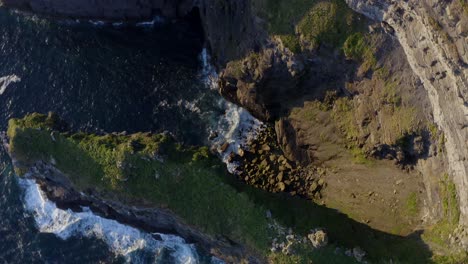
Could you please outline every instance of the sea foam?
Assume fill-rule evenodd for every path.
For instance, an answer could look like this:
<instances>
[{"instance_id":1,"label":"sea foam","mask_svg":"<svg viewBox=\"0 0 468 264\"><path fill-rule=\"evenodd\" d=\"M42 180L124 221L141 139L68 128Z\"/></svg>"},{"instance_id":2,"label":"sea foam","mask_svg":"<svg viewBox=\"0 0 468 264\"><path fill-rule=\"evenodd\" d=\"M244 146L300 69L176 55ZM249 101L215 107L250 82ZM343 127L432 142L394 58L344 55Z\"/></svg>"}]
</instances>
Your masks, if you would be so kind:
<instances>
[{"instance_id":1,"label":"sea foam","mask_svg":"<svg viewBox=\"0 0 468 264\"><path fill-rule=\"evenodd\" d=\"M5 92L9 85L13 83L19 82L22 80L18 76L13 74L14 75L3 76L5 77L0 77L0 95L1 95Z\"/></svg>"},{"instance_id":2,"label":"sea foam","mask_svg":"<svg viewBox=\"0 0 468 264\"><path fill-rule=\"evenodd\" d=\"M118 223L117 221L103 218L94 214L88 208L84 208L83 212L74 212L70 210L64 210L57 208L56 204L48 199L34 180L21 178L18 183L24 190L24 206L26 210L34 216L35 223L40 232L48 233L52 233L64 240L74 236L81 236L101 239L108 245L113 252L124 257L128 263L142 263L141 251L154 253L155 263L161 255L163 251L170 252L171 258L171 263L179 263L190 264L199 262L199 258L194 246L185 242L182 238L173 235L157 234L149 234L132 227ZM153 235L157 235L160 239L156 239Z\"/></svg>"},{"instance_id":3,"label":"sea foam","mask_svg":"<svg viewBox=\"0 0 468 264\"><path fill-rule=\"evenodd\" d=\"M227 101L227 100L221 97L218 101L220 108L224 110L224 115L220 117L216 123L212 126L211 130L215 132L218 136L212 140L212 145L217 148L219 154L223 160L227 165L228 170L232 173L236 173L238 164L230 162L229 156L233 153L238 154L241 147L245 146L248 141L256 138L258 134L264 127L263 123L254 117L245 109ZM218 76L214 67L210 62L210 57L205 47L200 54L200 60L202 64L201 77L204 83L213 90L218 90ZM229 144L228 148L223 151L218 147L226 143Z\"/></svg>"}]
</instances>

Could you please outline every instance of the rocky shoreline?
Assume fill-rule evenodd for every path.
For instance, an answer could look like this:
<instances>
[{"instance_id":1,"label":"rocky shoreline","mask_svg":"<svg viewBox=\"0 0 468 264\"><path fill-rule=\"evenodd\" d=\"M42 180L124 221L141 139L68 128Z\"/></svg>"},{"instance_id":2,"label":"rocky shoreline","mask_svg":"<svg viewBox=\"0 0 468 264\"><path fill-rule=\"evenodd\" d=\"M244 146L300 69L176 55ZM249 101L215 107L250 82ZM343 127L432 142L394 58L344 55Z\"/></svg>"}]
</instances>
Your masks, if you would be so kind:
<instances>
[{"instance_id":1,"label":"rocky shoreline","mask_svg":"<svg viewBox=\"0 0 468 264\"><path fill-rule=\"evenodd\" d=\"M148 208L125 205L115 200L110 200L105 198L99 193L91 189L83 193L75 190L64 175L52 165L41 162L37 162L23 177L35 180L48 199L56 203L58 208L65 210L70 209L75 212L82 212L83 207L88 207L95 214L105 218L115 220L123 224L138 228L149 233L159 233L175 235L181 237L188 243L193 244L204 253L212 255L222 260L227 263L238 263L243 260L247 260L250 263L263 263L264 259L259 255L255 253L243 246L223 237L219 236L215 238L206 235L185 223L182 219L167 209L157 208Z\"/></svg>"},{"instance_id":2,"label":"rocky shoreline","mask_svg":"<svg viewBox=\"0 0 468 264\"><path fill-rule=\"evenodd\" d=\"M34 180L40 187L48 199L56 203L57 207L64 210L71 210L75 212L82 212L84 207L89 208L95 214L108 219L115 220L119 222L142 230L149 233L158 233L174 235L181 237L188 243L193 244L204 253L214 256L227 263L239 263L244 260L250 263L264 263L265 259L259 254L246 247L220 235L215 237L204 234L195 228L189 225L181 218L176 215L168 209L152 207L146 201L134 201L137 206L133 206L129 203L123 204L119 199L115 193L102 192L89 188L83 191L77 191L68 177L59 170L52 164L41 161L37 161L31 166L25 166L12 155L10 149L7 135L1 133L0 137L3 146L10 156L14 167L16 171L20 170L24 172L22 177Z\"/></svg>"},{"instance_id":3,"label":"rocky shoreline","mask_svg":"<svg viewBox=\"0 0 468 264\"><path fill-rule=\"evenodd\" d=\"M233 162L239 164L237 168L236 174L240 180L250 185L273 193L284 192L288 193L292 196L297 196L308 199L319 200L321 197L320 191L326 187L326 183L322 177L326 172L326 168L310 168L302 167L300 163L293 162L286 158L276 140L276 134L273 127L266 125L261 129L256 138L246 143L237 154L232 153L229 158L229 162Z\"/></svg>"},{"instance_id":4,"label":"rocky shoreline","mask_svg":"<svg viewBox=\"0 0 468 264\"><path fill-rule=\"evenodd\" d=\"M278 10L256 10L246 1L221 1L213 4L208 1L181 1L162 6L163 1L155 1L152 7L145 5L145 16L159 14L175 19L192 11L199 12L214 62L220 69L220 91L223 96L249 110L254 116L275 123L277 136L270 127L229 160L239 164L238 177L245 183L273 193L284 192L317 201L322 198L322 192L328 192L328 200L339 205L333 208L343 211L350 209L353 214L361 211L363 217L367 217L371 208L365 199L354 203L356 189L360 191L362 186L375 189L361 191L372 196L375 192L384 193L392 188L394 182L407 183L408 188L399 187L384 198L397 200L394 227L388 227L388 215L378 213L374 222L379 221L391 232L403 225L399 221L407 215L408 207L414 208L413 218L421 220L429 227L444 222L447 217L446 199L441 191L441 178L445 175L456 184L453 202L455 219L444 232L453 233L452 225L465 224L467 216L465 184L466 172L466 129L463 104L466 69L466 45L460 36L466 36L466 17L460 14L459 5L438 3L433 5L440 22L433 18L426 2L419 4L413 1L389 5L388 1L345 1L356 10L381 23L365 19L349 9L345 2L333 1L307 6L288 6L296 16L285 22L295 25L288 30L274 30ZM51 0L52 5L33 6L27 1L8 0L5 4L43 13L74 17L69 8ZM107 11L120 18L128 18L124 13L113 13L120 3L91 15L106 18ZM325 18L314 21L314 13L323 9L335 10ZM380 211L387 206L382 197L380 207L373 205L374 211ZM326 101L330 91L337 95L332 100ZM322 37L323 43L305 43ZM321 26L325 26L323 32L313 32ZM301 28L301 24L310 26L306 32ZM419 181L424 185L424 192L419 190ZM377 181L376 173L380 173L381 181ZM419 28L423 34L412 32ZM343 184L343 179L348 180L348 185ZM391 180L397 174L398 180Z\"/></svg>"}]
</instances>

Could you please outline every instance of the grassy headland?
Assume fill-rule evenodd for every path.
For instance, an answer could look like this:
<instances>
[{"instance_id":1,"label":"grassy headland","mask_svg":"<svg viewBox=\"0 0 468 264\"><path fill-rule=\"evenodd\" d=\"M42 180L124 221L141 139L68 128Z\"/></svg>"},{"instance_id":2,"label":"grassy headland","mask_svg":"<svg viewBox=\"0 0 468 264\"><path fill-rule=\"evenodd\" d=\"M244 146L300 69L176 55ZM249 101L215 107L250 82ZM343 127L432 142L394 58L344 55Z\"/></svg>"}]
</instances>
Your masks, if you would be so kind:
<instances>
[{"instance_id":1,"label":"grassy headland","mask_svg":"<svg viewBox=\"0 0 468 264\"><path fill-rule=\"evenodd\" d=\"M381 263L392 259L394 263L429 263L431 255L419 240L386 234L359 223L336 211L315 204L310 201L282 194L268 193L246 185L227 175L223 165L211 155L206 147L196 147L184 146L174 141L171 136L164 134L138 133L130 135L120 134L95 135L81 132L74 133L68 132L65 125L56 115L30 114L21 119L10 119L8 131L11 155L19 162L17 167L19 175L39 160L52 164L68 176L78 190L86 190L90 188L106 193L111 193L113 197L135 205L143 204L168 208L192 225L209 234L216 236L221 235L248 246L266 257L273 263L355 263L354 259L343 255L344 249L359 246L368 253L368 259L374 262ZM329 235L331 244L323 249L313 249L308 243L295 245L293 256L279 252L271 253L269 249L273 238L278 237L278 231L269 227L276 223L285 228L292 228L293 232L301 237L305 236L312 228L323 227ZM446 186L447 193L446 212L452 216L453 192L450 184ZM335 253L336 243L341 246L341 253ZM272 218L265 217L267 209L271 212Z\"/></svg>"},{"instance_id":2,"label":"grassy headland","mask_svg":"<svg viewBox=\"0 0 468 264\"><path fill-rule=\"evenodd\" d=\"M130 135L118 134L95 135L81 132L73 133L66 131L66 126L53 114L46 115L34 113L26 116L22 119L13 119L9 121L8 135L10 139L10 153L18 162L16 169L18 174L22 174L37 161L43 161L51 164L67 175L78 190L94 189L131 204L141 204L167 208L184 219L188 223L213 236L221 235L245 245L265 256L275 259L290 259L301 260L297 263L307 263L311 260L330 263L354 263L353 259L343 255L334 255L332 245L316 251L309 245L301 247L294 256L287 256L281 253L271 254L269 250L272 238L278 236L277 231L268 226L275 220L267 218L265 207L253 200L251 195L257 195L262 192L253 188L250 192L238 190L232 182L233 178L229 178L223 165L217 158L211 155L206 147L194 147L184 146L174 141L171 136L163 134L139 133ZM314 225L300 233L305 235Z\"/></svg>"}]
</instances>

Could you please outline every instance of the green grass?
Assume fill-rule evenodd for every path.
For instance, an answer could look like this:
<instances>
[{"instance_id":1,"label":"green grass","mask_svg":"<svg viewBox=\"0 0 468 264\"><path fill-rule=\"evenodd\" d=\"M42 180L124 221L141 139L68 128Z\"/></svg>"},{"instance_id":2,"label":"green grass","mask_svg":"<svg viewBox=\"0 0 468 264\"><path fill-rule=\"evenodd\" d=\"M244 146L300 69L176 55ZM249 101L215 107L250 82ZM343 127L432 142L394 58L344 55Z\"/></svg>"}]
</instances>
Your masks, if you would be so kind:
<instances>
[{"instance_id":1,"label":"green grass","mask_svg":"<svg viewBox=\"0 0 468 264\"><path fill-rule=\"evenodd\" d=\"M320 206L309 201L295 197L291 197L284 194L274 194L263 192L258 192L249 186L240 186L239 189L249 194L252 200L270 210L274 218L283 226L293 227L293 230L298 234L306 234L314 227L321 227L325 229L328 235L331 243L339 243L339 247L352 248L358 246L362 248L368 253L369 257L370 263L384 263L385 260L393 259L393 263L427 263L430 258L430 253L420 241L414 239L391 235L386 233L373 230L366 225L357 222L345 215L335 210ZM353 263L350 259L339 262L332 262L336 260L340 260L340 255L330 259L330 254L333 256L334 246L332 250L325 249L322 251L323 259L316 255L312 257L305 257L301 254L297 257L274 256L274 259L279 261L274 263L310 263L310 259L314 263Z\"/></svg>"},{"instance_id":2,"label":"green grass","mask_svg":"<svg viewBox=\"0 0 468 264\"><path fill-rule=\"evenodd\" d=\"M458 225L460 214L457 195L455 184L450 180L448 174L444 174L439 184L439 194L441 198L442 202L443 216L441 220L434 226L426 231L423 235L423 239L431 243L434 243L443 248L447 248L447 251L451 251L451 249L446 247L449 246L448 237L454 230Z\"/></svg>"},{"instance_id":3,"label":"green grass","mask_svg":"<svg viewBox=\"0 0 468 264\"><path fill-rule=\"evenodd\" d=\"M353 162L357 164L360 164L370 166L374 164L374 162L373 160L368 158L362 149L357 147L354 147L350 149L350 151L353 156Z\"/></svg>"},{"instance_id":4,"label":"green grass","mask_svg":"<svg viewBox=\"0 0 468 264\"><path fill-rule=\"evenodd\" d=\"M217 237L222 236L246 245L262 255L276 259L288 259L280 254L271 255L269 248L272 237L278 235L267 226L272 221L265 217L266 208L278 208L278 199L274 205L255 198L267 194L260 190L243 185L248 191L239 187L239 182L227 175L224 165L211 155L206 147L192 147L180 145L169 136L162 134L139 133L130 135L98 135L83 133L57 132L53 130L59 122L53 115L30 114L22 119L13 119L9 121L8 135L10 139L11 154L19 162L18 167L24 170L40 160L47 162L55 161L56 167L68 176L78 190L94 189L129 204L138 205L143 203L170 209L188 223L204 232ZM306 235L311 228L315 228L317 223L310 217L322 211L309 211L306 218L302 210L294 211L295 205L288 205L277 215L280 222L294 228L300 235ZM329 263L353 263L351 258L333 254L333 245L320 250L313 250L310 245L298 251L296 257L305 261L315 259ZM294 222L284 221L284 217L296 217L302 218L297 229ZM317 207L312 202L297 199L298 204L307 204L309 209Z\"/></svg>"},{"instance_id":5,"label":"green grass","mask_svg":"<svg viewBox=\"0 0 468 264\"><path fill-rule=\"evenodd\" d=\"M467 16L468 16L468 0L459 0L460 3L462 7L464 15Z\"/></svg>"},{"instance_id":6,"label":"green grass","mask_svg":"<svg viewBox=\"0 0 468 264\"><path fill-rule=\"evenodd\" d=\"M359 246L368 252L371 260L377 262L390 259L400 260L404 263L425 263L429 255L417 241L387 234L373 230L367 226L356 222L337 211L320 206L306 200L281 194L268 193L243 184L232 177L227 177L226 171L216 159L210 155L207 148L182 146L166 135L139 133L131 135L96 135L83 133L53 132L54 141L51 135L51 127L56 127L55 122L45 115L33 114L21 119L12 119L9 123L8 133L10 140L12 154L22 165L27 167L39 160L50 162L53 158L56 162L56 167L66 174L79 189L93 188L111 193L123 201L137 203L142 200L157 206L168 208L184 219L190 224L209 234L225 236L232 240L245 244L269 258L274 263L354 263L353 258L334 254L335 243L347 248ZM312 229L318 227L325 228L330 237L331 245L319 250L314 250L309 246L297 246L295 255L272 254L268 251L273 233L268 227L269 221L265 216L266 208L272 212L273 217L281 226L291 227L296 234L304 236Z\"/></svg>"},{"instance_id":7,"label":"green grass","mask_svg":"<svg viewBox=\"0 0 468 264\"><path fill-rule=\"evenodd\" d=\"M38 160L49 162L54 159L58 169L65 173L80 190L91 188L116 193L125 201L145 200L157 205L167 207L191 224L210 234L223 235L263 252L267 250L269 242L269 233L263 209L253 204L245 194L239 193L224 182L225 171L208 152L207 148L186 147L176 143L168 136L159 134L109 135L100 136L91 134L79 133L70 136L63 133L54 133L55 142L51 135L50 118L44 115L33 114L21 119L10 119L8 132L12 155L26 166ZM154 158L156 155L162 156L164 163Z\"/></svg>"},{"instance_id":8,"label":"green grass","mask_svg":"<svg viewBox=\"0 0 468 264\"><path fill-rule=\"evenodd\" d=\"M406 202L406 209L407 213L411 216L415 216L418 214L419 210L419 204L418 197L417 193L413 192L407 197Z\"/></svg>"},{"instance_id":9,"label":"green grass","mask_svg":"<svg viewBox=\"0 0 468 264\"><path fill-rule=\"evenodd\" d=\"M387 104L390 104L394 106L400 106L402 102L402 99L400 94L401 92L397 90L398 86L399 85L395 82L386 82L383 91L383 102Z\"/></svg>"},{"instance_id":10,"label":"green grass","mask_svg":"<svg viewBox=\"0 0 468 264\"><path fill-rule=\"evenodd\" d=\"M332 116L335 121L343 133L346 139L350 142L354 142L359 136L359 127L354 118L355 114L354 113L355 109L353 103L353 102L350 98L343 97L336 99L334 106L332 110Z\"/></svg>"},{"instance_id":11,"label":"green grass","mask_svg":"<svg viewBox=\"0 0 468 264\"><path fill-rule=\"evenodd\" d=\"M310 251L310 248L302 246L296 246L293 250L300 253L296 255L289 255L279 254L275 253L270 256L271 263L280 264L288 264L295 263L300 264L319 263L336 264L345 263L347 264L360 263L355 260L344 255L334 254L334 250L333 248L326 248L317 252ZM335 258L330 258L333 254Z\"/></svg>"},{"instance_id":12,"label":"green grass","mask_svg":"<svg viewBox=\"0 0 468 264\"><path fill-rule=\"evenodd\" d=\"M290 36L296 36L296 40L300 35L307 43L307 47L313 49L324 43L336 48L340 48L343 44L349 35L362 30L362 20L358 14L354 12L341 0L255 0L251 2L257 14L265 20L267 29L271 35ZM295 44L288 46L298 51L295 39L289 39L287 44Z\"/></svg>"},{"instance_id":13,"label":"green grass","mask_svg":"<svg viewBox=\"0 0 468 264\"><path fill-rule=\"evenodd\" d=\"M292 34L286 34L284 35L278 35L278 36L281 40L284 46L294 53L299 53L301 52L301 48L300 44L299 39L296 35Z\"/></svg>"},{"instance_id":14,"label":"green grass","mask_svg":"<svg viewBox=\"0 0 468 264\"><path fill-rule=\"evenodd\" d=\"M370 70L375 70L377 64L377 60L375 57L371 39L369 35L365 35L361 32L357 32L349 36L344 43L343 47L343 51L345 55L348 59L352 59L362 64L365 69L365 71Z\"/></svg>"},{"instance_id":15,"label":"green grass","mask_svg":"<svg viewBox=\"0 0 468 264\"><path fill-rule=\"evenodd\" d=\"M314 0L253 0L252 4L257 13L267 21L267 28L271 35L275 35L294 34L295 26L307 12L318 1Z\"/></svg>"},{"instance_id":16,"label":"green grass","mask_svg":"<svg viewBox=\"0 0 468 264\"><path fill-rule=\"evenodd\" d=\"M436 256L433 258L433 262L436 264L463 264L468 263L468 253L464 252L460 252L462 253L458 253L448 256Z\"/></svg>"},{"instance_id":17,"label":"green grass","mask_svg":"<svg viewBox=\"0 0 468 264\"><path fill-rule=\"evenodd\" d=\"M297 32L301 35L313 46L317 46L322 43L326 43L331 45L334 47L341 47L350 34L352 34L358 30L357 15L352 10L348 8L344 1L318 1L308 13L301 19L297 25Z\"/></svg>"},{"instance_id":18,"label":"green grass","mask_svg":"<svg viewBox=\"0 0 468 264\"><path fill-rule=\"evenodd\" d=\"M364 54L368 48L367 44L362 33L358 32L348 37L344 44L343 49L345 56L348 58L356 60L361 60L364 56Z\"/></svg>"}]
</instances>

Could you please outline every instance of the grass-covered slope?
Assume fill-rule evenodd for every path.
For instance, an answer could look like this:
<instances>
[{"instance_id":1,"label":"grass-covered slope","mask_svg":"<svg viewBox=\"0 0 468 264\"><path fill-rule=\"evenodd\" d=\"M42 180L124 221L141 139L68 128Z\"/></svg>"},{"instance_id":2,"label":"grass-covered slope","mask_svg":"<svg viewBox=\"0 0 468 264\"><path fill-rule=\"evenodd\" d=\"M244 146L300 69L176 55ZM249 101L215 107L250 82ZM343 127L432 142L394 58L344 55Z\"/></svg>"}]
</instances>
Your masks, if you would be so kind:
<instances>
[{"instance_id":1,"label":"grass-covered slope","mask_svg":"<svg viewBox=\"0 0 468 264\"><path fill-rule=\"evenodd\" d=\"M314 251L311 246L306 244L301 245L293 256L287 256L281 253L271 254L270 249L272 238L278 236L277 230L269 228L273 220L266 217L266 210L251 198L257 191L242 192L230 182L222 163L212 156L206 147L194 147L184 146L176 142L167 134L138 133L130 135L116 134L97 135L80 132L70 133L64 123L54 114L45 115L34 113L19 119L10 119L8 133L10 141L10 154L16 160L15 169L20 176L38 161L42 161L52 164L68 177L78 190L94 189L113 199L118 199L130 204L161 207L168 208L181 217L189 224L213 236L222 235L243 244L265 256L275 263L291 263L292 259L297 263L308 263L312 261L319 263L354 263L353 259L343 255L333 254L334 247L330 246Z\"/></svg>"},{"instance_id":2,"label":"grass-covered slope","mask_svg":"<svg viewBox=\"0 0 468 264\"><path fill-rule=\"evenodd\" d=\"M265 21L266 27L270 35L275 35L280 37L287 48L296 53L301 52L301 46L305 49L315 49L321 44L326 44L330 46L340 48L348 37L354 33L362 30L362 17L350 9L343 0L294 0L288 1L266 0L252 0L253 7L257 14Z\"/></svg>"},{"instance_id":3,"label":"grass-covered slope","mask_svg":"<svg viewBox=\"0 0 468 264\"><path fill-rule=\"evenodd\" d=\"M355 263L355 259L346 256L342 253L334 254L335 248L338 244L346 248L361 247L368 253L368 259L377 263L385 263L391 259L399 263L427 263L430 257L422 244L416 240L390 235L376 231L335 211L295 197L267 193L241 184L228 176L222 164L210 154L206 147L191 147L178 144L168 135L162 134L140 133L130 135L118 134L95 135L81 132L71 133L67 130L67 126L55 115L31 114L21 119L11 119L9 123L10 153L16 161L16 168L19 175L40 160L52 164L68 176L78 190L94 189L107 194L107 198L118 199L129 204L161 207L168 208L181 217L189 224L213 236L222 235L243 244L265 256L272 263ZM319 227L325 228L330 238L331 244L321 249L313 249L309 243L296 245L292 255L286 255L279 252L273 253L269 251L273 238L284 238L277 229L268 227L275 222L286 229L291 227L293 232L301 237L306 236L311 229ZM271 211L273 218L266 218L267 209Z\"/></svg>"},{"instance_id":4,"label":"grass-covered slope","mask_svg":"<svg viewBox=\"0 0 468 264\"><path fill-rule=\"evenodd\" d=\"M268 245L268 230L264 210L255 206L246 196L239 193L223 181L223 170L210 155L206 147L185 147L177 143L169 136L160 134L140 133L129 135L98 135L82 133L71 134L56 132L56 119L53 115L31 114L22 119L12 119L9 123L8 135L10 139L10 153L26 169L36 161L42 160L53 164L70 178L76 187L81 190L91 188L116 194L119 198L136 203L144 202L157 206L167 207L190 223L211 234L221 234L259 250L265 250Z\"/></svg>"}]
</instances>

